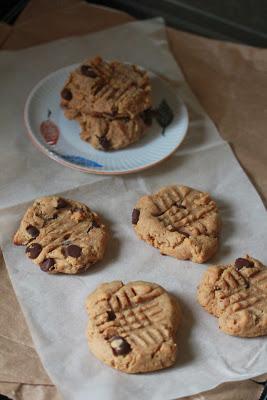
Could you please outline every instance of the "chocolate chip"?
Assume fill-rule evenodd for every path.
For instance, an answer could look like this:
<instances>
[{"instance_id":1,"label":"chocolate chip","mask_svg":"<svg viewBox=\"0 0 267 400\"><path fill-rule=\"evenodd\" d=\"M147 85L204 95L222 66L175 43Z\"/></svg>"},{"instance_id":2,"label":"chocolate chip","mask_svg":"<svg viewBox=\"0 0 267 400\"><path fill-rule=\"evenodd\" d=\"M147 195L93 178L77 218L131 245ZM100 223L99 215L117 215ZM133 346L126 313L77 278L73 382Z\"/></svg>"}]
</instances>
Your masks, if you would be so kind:
<instances>
[{"instance_id":1,"label":"chocolate chip","mask_svg":"<svg viewBox=\"0 0 267 400\"><path fill-rule=\"evenodd\" d=\"M101 226L94 220L93 219L92 223L87 230L87 234L88 233L94 228L98 228Z\"/></svg>"},{"instance_id":2,"label":"chocolate chip","mask_svg":"<svg viewBox=\"0 0 267 400\"><path fill-rule=\"evenodd\" d=\"M61 97L65 100L70 101L72 98L73 97L71 91L69 89L65 88L61 91Z\"/></svg>"},{"instance_id":3,"label":"chocolate chip","mask_svg":"<svg viewBox=\"0 0 267 400\"><path fill-rule=\"evenodd\" d=\"M61 198L59 198L57 202L57 204L56 208L59 209L65 208L69 205L68 203L65 199Z\"/></svg>"},{"instance_id":4,"label":"chocolate chip","mask_svg":"<svg viewBox=\"0 0 267 400\"><path fill-rule=\"evenodd\" d=\"M63 238L64 240L68 240L71 235L69 234L65 234Z\"/></svg>"},{"instance_id":5,"label":"chocolate chip","mask_svg":"<svg viewBox=\"0 0 267 400\"><path fill-rule=\"evenodd\" d=\"M116 319L116 317L115 313L111 310L109 311L107 311L108 319L108 321L112 321Z\"/></svg>"},{"instance_id":6,"label":"chocolate chip","mask_svg":"<svg viewBox=\"0 0 267 400\"><path fill-rule=\"evenodd\" d=\"M55 213L50 217L44 217L45 221L50 221L55 219L59 216L57 215L59 214Z\"/></svg>"},{"instance_id":7,"label":"chocolate chip","mask_svg":"<svg viewBox=\"0 0 267 400\"><path fill-rule=\"evenodd\" d=\"M238 269L240 269L244 267L248 268L253 267L253 264L248 260L244 258L237 258L235 261L235 267Z\"/></svg>"},{"instance_id":8,"label":"chocolate chip","mask_svg":"<svg viewBox=\"0 0 267 400\"><path fill-rule=\"evenodd\" d=\"M45 272L47 272L52 270L55 268L51 268L54 266L55 262L56 261L52 258L48 258L44 260L40 265L41 270Z\"/></svg>"},{"instance_id":9,"label":"chocolate chip","mask_svg":"<svg viewBox=\"0 0 267 400\"><path fill-rule=\"evenodd\" d=\"M130 345L123 337L119 336L113 336L110 340L110 344L114 355L117 356L122 355L126 355L131 351L131 347Z\"/></svg>"},{"instance_id":10,"label":"chocolate chip","mask_svg":"<svg viewBox=\"0 0 267 400\"><path fill-rule=\"evenodd\" d=\"M26 253L28 254L29 258L34 259L38 257L42 250L42 246L40 244L36 243L31 243L26 249Z\"/></svg>"},{"instance_id":11,"label":"chocolate chip","mask_svg":"<svg viewBox=\"0 0 267 400\"><path fill-rule=\"evenodd\" d=\"M82 249L79 246L75 245L71 244L73 245L69 245L65 250L67 255L74 258L78 258L81 254L82 253Z\"/></svg>"},{"instance_id":12,"label":"chocolate chip","mask_svg":"<svg viewBox=\"0 0 267 400\"><path fill-rule=\"evenodd\" d=\"M26 230L29 235L33 238L36 238L39 234L40 233L38 229L34 226L32 225L28 225L30 226L27 226Z\"/></svg>"},{"instance_id":13,"label":"chocolate chip","mask_svg":"<svg viewBox=\"0 0 267 400\"><path fill-rule=\"evenodd\" d=\"M94 219L92 222L92 227L97 228L101 227L100 226Z\"/></svg>"},{"instance_id":14,"label":"chocolate chip","mask_svg":"<svg viewBox=\"0 0 267 400\"><path fill-rule=\"evenodd\" d=\"M132 214L132 224L136 225L138 223L140 214L140 210L136 209L133 209Z\"/></svg>"},{"instance_id":15,"label":"chocolate chip","mask_svg":"<svg viewBox=\"0 0 267 400\"><path fill-rule=\"evenodd\" d=\"M151 109L147 109L140 113L140 116L145 124L148 126L151 126L152 122L153 114L153 110Z\"/></svg>"},{"instance_id":16,"label":"chocolate chip","mask_svg":"<svg viewBox=\"0 0 267 400\"><path fill-rule=\"evenodd\" d=\"M178 208L186 209L186 207L180 204L179 206L178 204Z\"/></svg>"},{"instance_id":17,"label":"chocolate chip","mask_svg":"<svg viewBox=\"0 0 267 400\"><path fill-rule=\"evenodd\" d=\"M95 72L91 66L86 65L82 65L80 69L82 74L83 75L91 78L95 78L97 77L97 73Z\"/></svg>"},{"instance_id":18,"label":"chocolate chip","mask_svg":"<svg viewBox=\"0 0 267 400\"><path fill-rule=\"evenodd\" d=\"M100 137L99 138L99 142L101 146L102 146L104 150L108 150L110 147L110 141L105 137L107 136L102 136Z\"/></svg>"}]
</instances>

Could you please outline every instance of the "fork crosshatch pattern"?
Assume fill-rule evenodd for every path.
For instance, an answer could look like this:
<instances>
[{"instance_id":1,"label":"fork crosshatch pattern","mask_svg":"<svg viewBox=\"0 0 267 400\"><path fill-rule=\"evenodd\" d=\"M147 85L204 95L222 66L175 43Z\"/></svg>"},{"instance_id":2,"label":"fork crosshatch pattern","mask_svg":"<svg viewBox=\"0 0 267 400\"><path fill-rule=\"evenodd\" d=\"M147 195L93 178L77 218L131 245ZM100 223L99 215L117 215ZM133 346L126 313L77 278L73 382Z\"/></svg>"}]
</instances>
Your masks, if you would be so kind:
<instances>
[{"instance_id":1,"label":"fork crosshatch pattern","mask_svg":"<svg viewBox=\"0 0 267 400\"><path fill-rule=\"evenodd\" d=\"M212 200L208 193L198 191L189 187L175 185L162 188L160 191L154 194L140 198L134 209L133 216L139 211L138 218L133 218L133 222L134 228L138 236L153 246L160 249L161 253L173 256L179 259L190 259L195 262L201 263L207 260L217 251L218 245L218 238L220 227L220 222L216 203Z\"/></svg>"},{"instance_id":2,"label":"fork crosshatch pattern","mask_svg":"<svg viewBox=\"0 0 267 400\"><path fill-rule=\"evenodd\" d=\"M87 298L87 308L90 318L88 329L88 337L90 349L97 357L113 367L129 373L150 371L167 367L174 363L176 356L175 336L179 320L179 311L177 302L161 287L155 284L140 281L129 283L125 285L119 281L103 284ZM124 357L118 357L118 348L123 344L127 351L123 353Z\"/></svg>"}]
</instances>

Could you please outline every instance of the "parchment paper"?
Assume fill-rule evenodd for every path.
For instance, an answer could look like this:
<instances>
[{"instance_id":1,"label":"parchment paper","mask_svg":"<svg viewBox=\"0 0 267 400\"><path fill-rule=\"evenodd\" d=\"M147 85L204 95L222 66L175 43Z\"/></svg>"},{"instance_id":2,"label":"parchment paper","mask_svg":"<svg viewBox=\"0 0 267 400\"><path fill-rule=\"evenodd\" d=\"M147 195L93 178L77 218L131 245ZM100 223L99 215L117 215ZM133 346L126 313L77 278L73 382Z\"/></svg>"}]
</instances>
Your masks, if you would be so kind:
<instances>
[{"instance_id":1,"label":"parchment paper","mask_svg":"<svg viewBox=\"0 0 267 400\"><path fill-rule=\"evenodd\" d=\"M110 221L120 242L120 253L107 255L107 264L81 278L74 277L70 283L69 277L57 277L49 286L45 280L52 278L41 274L32 264L25 261L22 249L10 249L7 241L22 214L24 206L18 206L9 213L3 211L1 218L2 244L13 282L31 327L33 336L43 361L50 374L67 398L86 398L78 397L89 381L87 368L93 366L94 379L100 379L101 384L95 386L90 378L89 392L107 390L111 399L112 389L103 384L103 372L109 378L115 374L112 384L121 383L114 387L117 399L138 389L141 398L153 394L153 398L171 398L203 390L226 380L241 379L264 372L264 360L266 349L264 339L243 340L227 337L217 331L215 320L196 307L193 295L197 281L204 268L160 257L155 250L136 240L129 224L130 211L138 196L162 185L178 181L211 191L221 207L225 224L222 247L218 258L221 262L232 259L240 252L247 251L264 260L262 237L266 226L262 220L264 209L257 195L230 152L227 145L221 142L213 124L205 117L201 116L202 111L188 90L166 48L166 43L161 35L161 27L159 23L133 24L134 32L128 27L113 30L101 40L102 33L93 36L93 43L98 39L103 47L102 54L109 56L112 42L112 57L123 56L132 61L140 63L178 82L179 92L190 107L192 121L187 141L175 156L158 168L148 171L138 177L107 179L90 184L69 195L83 200L100 212ZM50 319L67 323L75 321L75 328L86 324L86 316L82 314L80 294L71 288L77 281L86 292L95 284L108 278L111 273L114 280L114 266L121 279L134 279L142 273L142 278L159 282L183 298L185 319L184 329L180 332L183 351L176 368L160 373L137 377L128 377L102 366L88 354L83 333L71 335L72 328L60 333L47 323ZM46 160L45 172L32 157L26 162L20 159L21 154L17 151L16 155L28 178L34 180L29 192L20 185L21 199L11 193L3 199L2 207L29 199L34 196L59 189L63 173L54 177L50 161ZM19 106L27 83L37 78L34 64L30 76L25 74L23 61L28 55L39 60L45 48L36 49L21 51L19 65L14 54L5 53L6 71L18 68L24 79L8 80L7 89L15 90L15 86L20 88L20 95L15 106ZM75 46L67 48L68 58L75 49L75 57L90 54L89 48L85 50L81 43L87 44L85 38L68 40L68 47L75 41ZM78 384L69 369L74 366L84 368L86 382ZM14 134L15 126L5 125L7 132L26 147L26 137ZM228 356L226 351L221 352L221 334L224 346L229 350L229 343L237 347L238 357L233 360L233 348ZM156 45L141 34L137 33L140 29L161 38ZM44 46L54 50L53 58L56 64L57 58L56 53L62 49L62 42ZM55 284L57 288L53 300L45 294L46 303L41 302L40 291L48 294ZM72 297L59 291L67 285L58 283L68 278L69 291L76 294ZM68 305L66 313L57 307L51 316L51 306L57 298L61 307ZM212 331L213 341L207 338L207 332L201 337L202 324ZM63 189L70 187L71 171L65 169L68 179L63 180ZM56 344L63 350L62 359L57 347L56 365L52 362ZM98 201L99 197L108 199L109 209ZM116 34L121 37L120 48L116 48ZM125 46L131 35L131 54ZM14 188L22 170L17 168ZM43 189L44 183L50 176L50 186ZM118 209L122 209L119 223L115 218L118 214ZM124 381L132 380L130 387L126 388ZM125 266L124 250L130 269ZM212 357L208 357L208 348L212 348ZM192 384L192 375L200 378ZM67 385L75 385L73 393ZM34 304L29 299L35 299L40 305ZM138 54L132 52L136 45ZM81 350L84 358L78 358ZM129 253L136 255L130 260ZM70 346L66 348L65 338ZM140 260L135 259L140 252ZM183 371L190 381L186 381ZM109 262L114 257L114 264ZM79 370L79 377L84 374ZM224 362L219 364L217 358ZM241 358L240 349L244 352ZM121 391L118 395L118 385ZM41 62L48 61L41 58ZM38 155L38 162L42 156Z\"/></svg>"}]
</instances>

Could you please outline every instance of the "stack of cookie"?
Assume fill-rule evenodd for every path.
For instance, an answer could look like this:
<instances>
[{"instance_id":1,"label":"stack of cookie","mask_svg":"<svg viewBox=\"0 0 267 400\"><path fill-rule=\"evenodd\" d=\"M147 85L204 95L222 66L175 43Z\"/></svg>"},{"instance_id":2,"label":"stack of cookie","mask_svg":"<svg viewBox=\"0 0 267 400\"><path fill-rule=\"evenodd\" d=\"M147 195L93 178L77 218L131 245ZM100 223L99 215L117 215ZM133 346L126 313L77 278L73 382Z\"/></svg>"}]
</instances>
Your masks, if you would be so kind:
<instances>
[{"instance_id":1,"label":"stack of cookie","mask_svg":"<svg viewBox=\"0 0 267 400\"><path fill-rule=\"evenodd\" d=\"M65 116L69 119L76 119L80 124L82 130L80 135L83 140L90 143L94 147L100 150L114 150L122 148L140 139L146 129L151 123L151 88L149 78L146 72L134 65L124 64L117 61L107 62L98 56L93 59L86 61L73 72L70 75L61 93L61 105L64 109Z\"/></svg>"}]
</instances>

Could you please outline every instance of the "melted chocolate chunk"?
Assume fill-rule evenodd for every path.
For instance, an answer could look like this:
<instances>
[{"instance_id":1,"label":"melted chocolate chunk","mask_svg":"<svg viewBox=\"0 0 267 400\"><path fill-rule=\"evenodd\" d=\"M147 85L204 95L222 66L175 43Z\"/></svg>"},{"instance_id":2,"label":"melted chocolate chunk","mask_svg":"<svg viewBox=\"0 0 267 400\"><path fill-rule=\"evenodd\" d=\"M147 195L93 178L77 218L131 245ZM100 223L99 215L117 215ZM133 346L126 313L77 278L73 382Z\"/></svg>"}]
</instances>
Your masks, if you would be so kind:
<instances>
[{"instance_id":1,"label":"melted chocolate chunk","mask_svg":"<svg viewBox=\"0 0 267 400\"><path fill-rule=\"evenodd\" d=\"M66 255L71 257L76 258L80 257L81 253L82 253L82 249L79 246L71 244L70 246L69 244L69 246L65 248L65 253Z\"/></svg>"},{"instance_id":2,"label":"melted chocolate chunk","mask_svg":"<svg viewBox=\"0 0 267 400\"><path fill-rule=\"evenodd\" d=\"M28 254L29 258L34 259L38 257L42 250L42 246L40 244L36 243L31 243L26 249L26 253Z\"/></svg>"},{"instance_id":3,"label":"melted chocolate chunk","mask_svg":"<svg viewBox=\"0 0 267 400\"><path fill-rule=\"evenodd\" d=\"M92 227L97 228L101 227L100 226L95 220L93 220L92 225Z\"/></svg>"},{"instance_id":4,"label":"melted chocolate chunk","mask_svg":"<svg viewBox=\"0 0 267 400\"><path fill-rule=\"evenodd\" d=\"M64 240L68 240L71 235L69 234L65 234L63 238Z\"/></svg>"},{"instance_id":5,"label":"melted chocolate chunk","mask_svg":"<svg viewBox=\"0 0 267 400\"><path fill-rule=\"evenodd\" d=\"M252 263L248 260L244 258L237 258L235 261L235 266L238 270L244 267L249 268L253 267L254 266L253 263Z\"/></svg>"},{"instance_id":6,"label":"melted chocolate chunk","mask_svg":"<svg viewBox=\"0 0 267 400\"><path fill-rule=\"evenodd\" d=\"M35 238L39 235L40 231L35 226L31 225L27 226L26 230L29 235L33 238Z\"/></svg>"},{"instance_id":7,"label":"melted chocolate chunk","mask_svg":"<svg viewBox=\"0 0 267 400\"><path fill-rule=\"evenodd\" d=\"M109 311L107 311L108 319L108 321L112 321L116 319L116 317L115 313L111 310Z\"/></svg>"},{"instance_id":8,"label":"melted chocolate chunk","mask_svg":"<svg viewBox=\"0 0 267 400\"><path fill-rule=\"evenodd\" d=\"M147 109L140 113L140 116L143 121L147 126L151 126L153 117L154 114L152 109Z\"/></svg>"},{"instance_id":9,"label":"melted chocolate chunk","mask_svg":"<svg viewBox=\"0 0 267 400\"><path fill-rule=\"evenodd\" d=\"M133 209L132 214L132 224L136 225L138 223L140 214L140 210L136 209Z\"/></svg>"},{"instance_id":10,"label":"melted chocolate chunk","mask_svg":"<svg viewBox=\"0 0 267 400\"><path fill-rule=\"evenodd\" d=\"M87 65L82 65L80 69L82 75L87 76L85 77L95 78L97 77L97 73L95 72L91 66Z\"/></svg>"},{"instance_id":11,"label":"melted chocolate chunk","mask_svg":"<svg viewBox=\"0 0 267 400\"><path fill-rule=\"evenodd\" d=\"M44 216L45 221L50 221L55 219L59 216L57 215L59 214L55 213L50 217L48 217Z\"/></svg>"},{"instance_id":12,"label":"melted chocolate chunk","mask_svg":"<svg viewBox=\"0 0 267 400\"><path fill-rule=\"evenodd\" d=\"M131 351L131 347L130 345L123 337L119 336L113 336L110 340L110 344L114 355L117 356L122 355L126 355Z\"/></svg>"},{"instance_id":13,"label":"melted chocolate chunk","mask_svg":"<svg viewBox=\"0 0 267 400\"><path fill-rule=\"evenodd\" d=\"M65 199L61 198L59 198L57 202L57 204L56 208L59 209L65 208L69 205L68 203Z\"/></svg>"},{"instance_id":14,"label":"melted chocolate chunk","mask_svg":"<svg viewBox=\"0 0 267 400\"><path fill-rule=\"evenodd\" d=\"M61 91L61 97L65 100L70 101L72 98L73 97L71 91L69 89L65 88Z\"/></svg>"},{"instance_id":15,"label":"melted chocolate chunk","mask_svg":"<svg viewBox=\"0 0 267 400\"><path fill-rule=\"evenodd\" d=\"M55 260L52 258L48 258L44 260L40 265L41 270L45 272L46 272L50 271L54 269L53 267L55 263Z\"/></svg>"},{"instance_id":16,"label":"melted chocolate chunk","mask_svg":"<svg viewBox=\"0 0 267 400\"><path fill-rule=\"evenodd\" d=\"M99 228L101 226L94 220L93 219L91 226L87 229L87 233L89 233L91 229L95 228Z\"/></svg>"},{"instance_id":17,"label":"melted chocolate chunk","mask_svg":"<svg viewBox=\"0 0 267 400\"><path fill-rule=\"evenodd\" d=\"M104 150L108 150L110 147L110 141L105 137L107 136L103 136L99 137L99 142L100 144Z\"/></svg>"}]
</instances>

